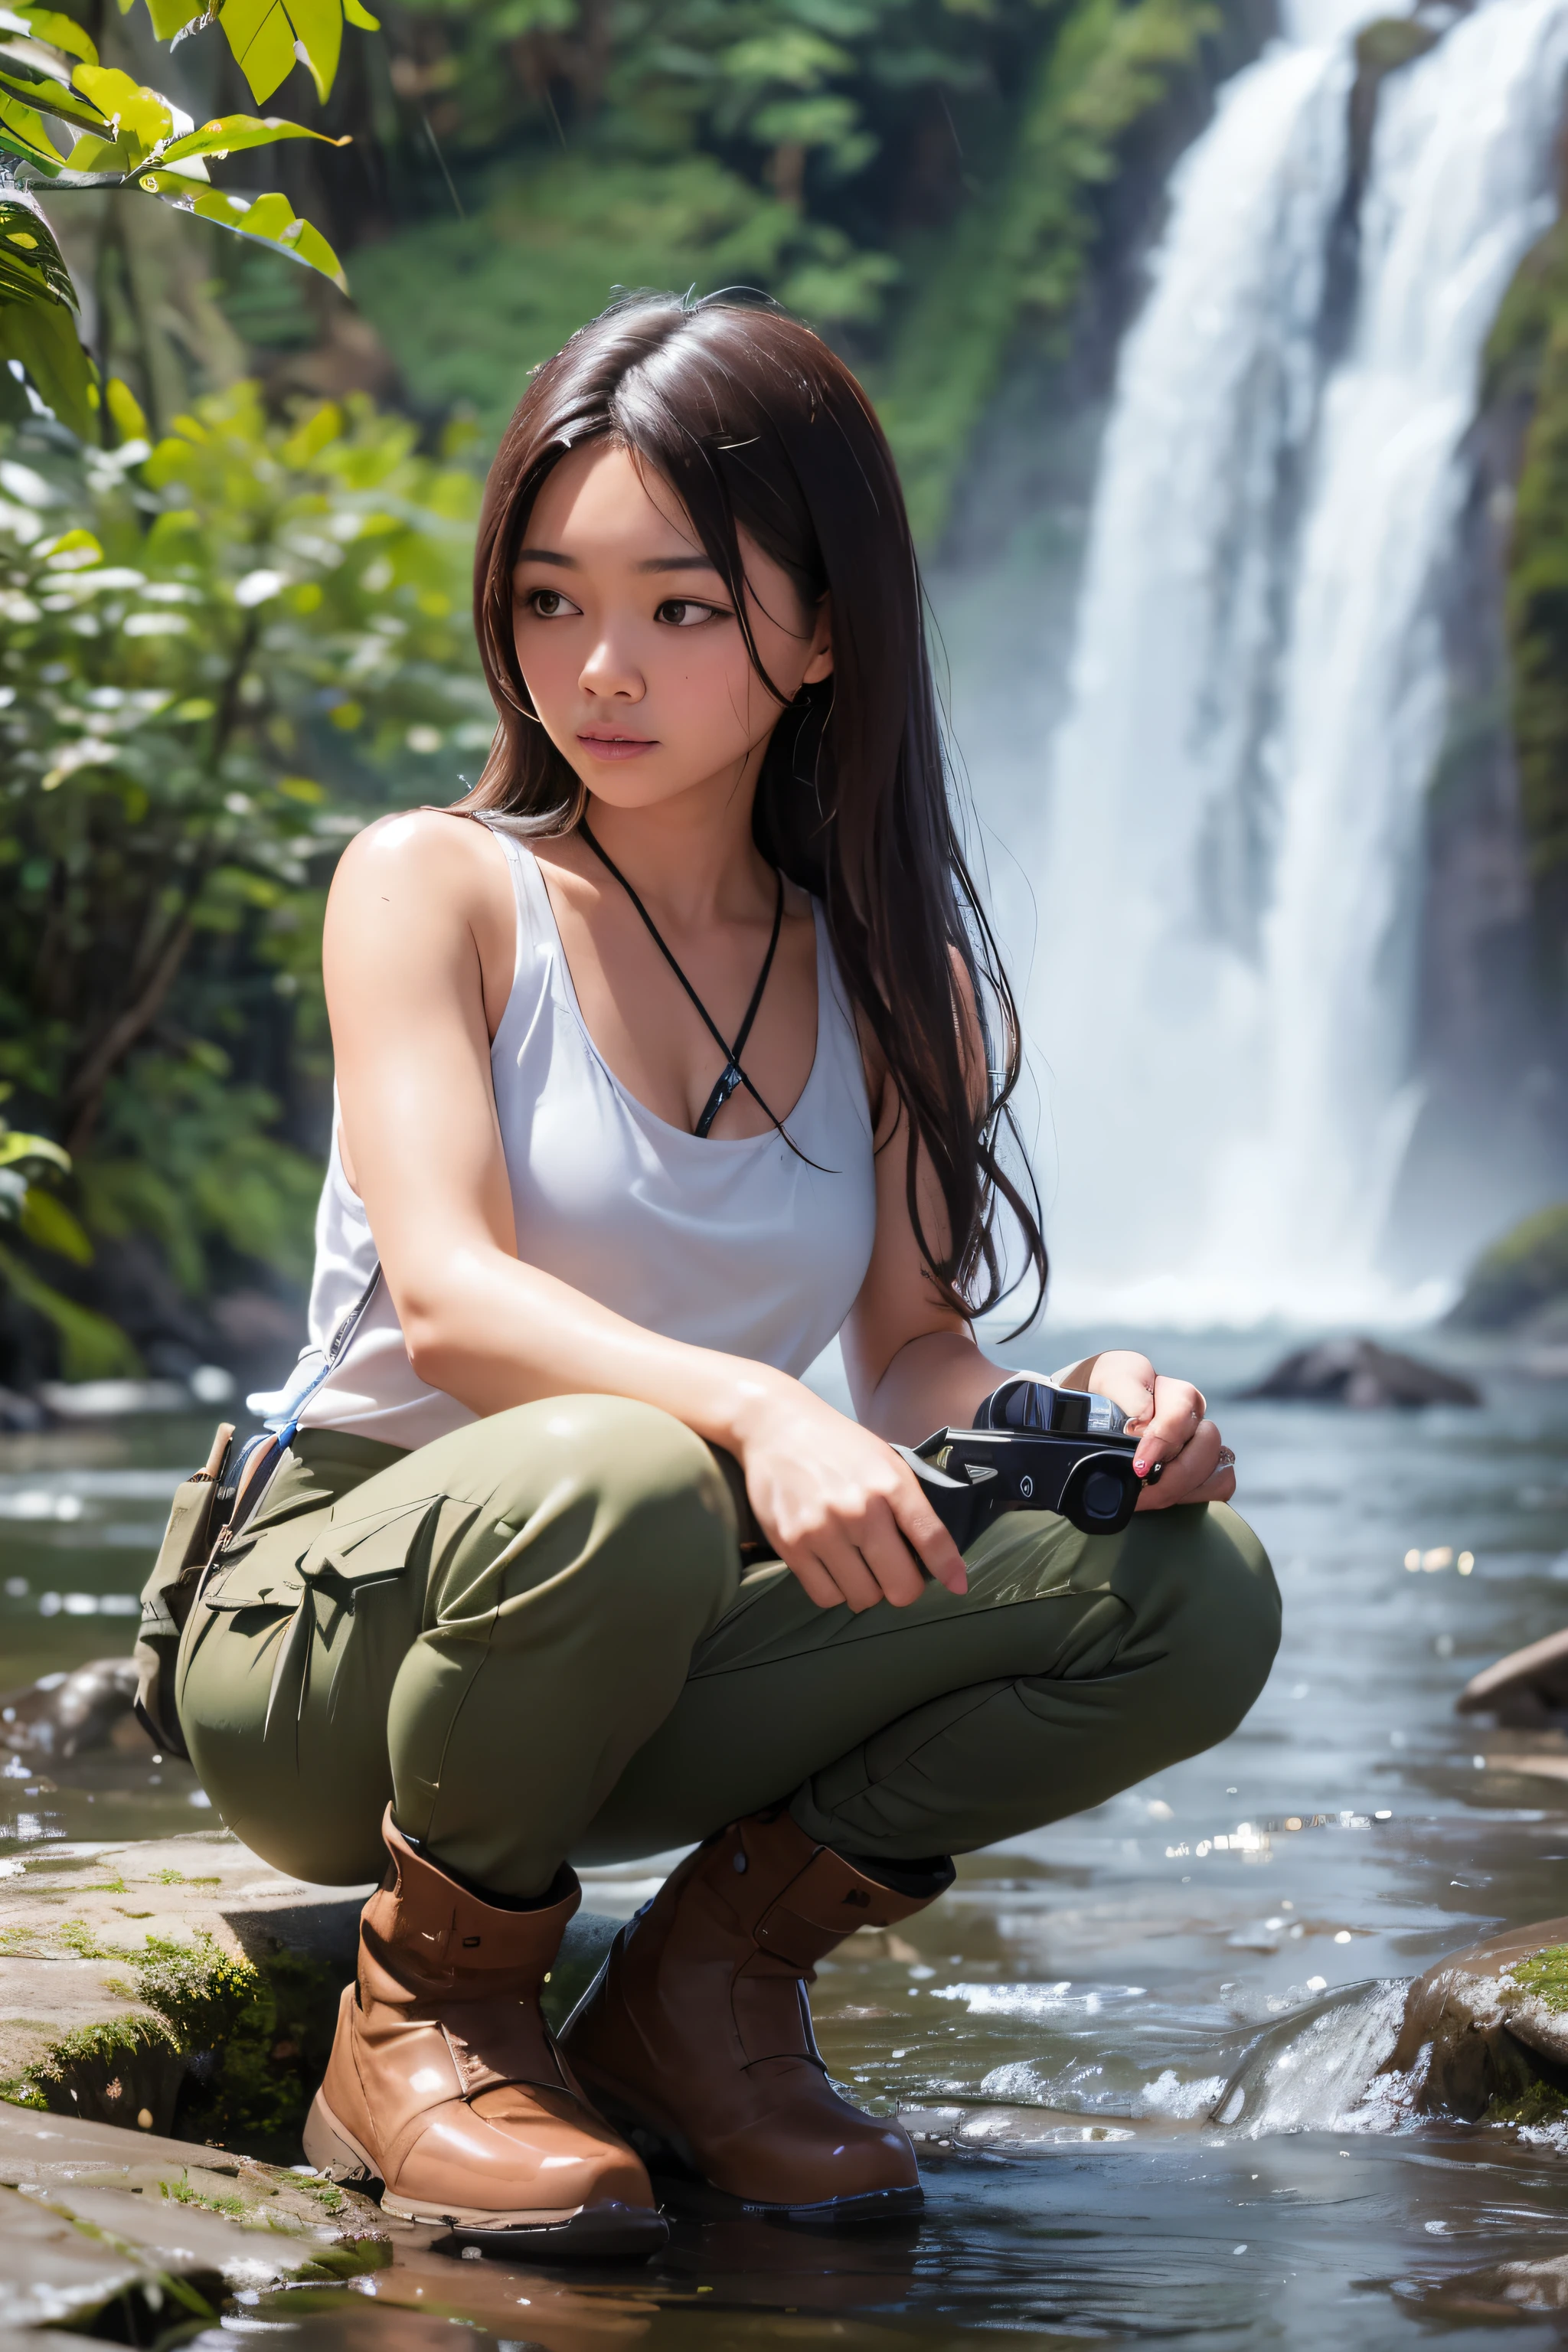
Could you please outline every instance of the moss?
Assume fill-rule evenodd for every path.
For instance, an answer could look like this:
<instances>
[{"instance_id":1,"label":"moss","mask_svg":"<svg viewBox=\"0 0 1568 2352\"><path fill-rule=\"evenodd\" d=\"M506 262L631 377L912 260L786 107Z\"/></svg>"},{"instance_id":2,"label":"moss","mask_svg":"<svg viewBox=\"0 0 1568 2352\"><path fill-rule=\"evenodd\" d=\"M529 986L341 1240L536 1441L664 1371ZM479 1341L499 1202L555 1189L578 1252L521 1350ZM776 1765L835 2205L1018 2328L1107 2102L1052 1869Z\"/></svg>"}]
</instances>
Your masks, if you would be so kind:
<instances>
[{"instance_id":1,"label":"moss","mask_svg":"<svg viewBox=\"0 0 1568 2352\"><path fill-rule=\"evenodd\" d=\"M324 2071L335 2021L339 1987L336 1972L284 1951L258 1965L232 1957L205 1932L189 1944L153 1935L139 1953L102 1945L78 1923L66 1922L56 1940L79 1957L119 1959L132 1979L124 1990L153 2015L118 2020L65 2035L53 2044L32 2074L5 2089L13 2102L125 2123L148 2111L156 2128L257 2154L293 2158L309 2097Z\"/></svg>"},{"instance_id":2,"label":"moss","mask_svg":"<svg viewBox=\"0 0 1568 2352\"><path fill-rule=\"evenodd\" d=\"M1568 2096L1552 2085L1537 2081L1522 2094L1510 2099L1494 2098L1481 2119L1487 2123L1522 2126L1555 2125L1568 2120Z\"/></svg>"},{"instance_id":3,"label":"moss","mask_svg":"<svg viewBox=\"0 0 1568 2352\"><path fill-rule=\"evenodd\" d=\"M245 2200L237 2196L206 2194L192 2188L187 2171L177 2183L162 2183L163 2195L169 2200L218 2213L229 2218L243 2220L247 2210Z\"/></svg>"},{"instance_id":4,"label":"moss","mask_svg":"<svg viewBox=\"0 0 1568 2352\"><path fill-rule=\"evenodd\" d=\"M1568 2013L1568 1944L1544 1948L1523 1961L1512 1964L1507 1973L1515 1984L1530 1993L1552 2013Z\"/></svg>"},{"instance_id":5,"label":"moss","mask_svg":"<svg viewBox=\"0 0 1568 2352\"><path fill-rule=\"evenodd\" d=\"M1568 223L1559 223L1536 244L1521 267L1501 306L1487 348L1485 379L1487 399L1529 406L1508 562L1505 615L1511 673L1513 731L1520 773L1521 811L1534 874L1553 899L1568 886Z\"/></svg>"},{"instance_id":6,"label":"moss","mask_svg":"<svg viewBox=\"0 0 1568 2352\"><path fill-rule=\"evenodd\" d=\"M1479 1330L1502 1330L1516 1325L1568 1290L1568 1205L1567 1202L1530 1216L1481 1255L1468 1273L1462 1294L1447 1319L1459 1328Z\"/></svg>"}]
</instances>

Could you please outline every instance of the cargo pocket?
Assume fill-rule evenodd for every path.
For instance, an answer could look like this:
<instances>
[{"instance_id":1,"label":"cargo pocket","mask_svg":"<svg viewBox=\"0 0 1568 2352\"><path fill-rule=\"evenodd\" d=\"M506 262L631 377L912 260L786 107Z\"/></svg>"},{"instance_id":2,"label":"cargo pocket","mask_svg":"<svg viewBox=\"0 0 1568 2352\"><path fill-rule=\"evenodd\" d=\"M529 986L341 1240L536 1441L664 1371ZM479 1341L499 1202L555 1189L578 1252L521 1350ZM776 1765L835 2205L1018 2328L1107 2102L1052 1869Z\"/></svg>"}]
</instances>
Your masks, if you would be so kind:
<instances>
[{"instance_id":1,"label":"cargo pocket","mask_svg":"<svg viewBox=\"0 0 1568 2352\"><path fill-rule=\"evenodd\" d=\"M309 1694L315 1649L333 1650L344 1621L368 1591L397 1582L406 1574L425 1522L439 1511L440 1498L424 1497L345 1519L330 1517L301 1553L290 1559L288 1542L264 1534L251 1552L226 1569L205 1598L212 1612L277 1611L290 1620L280 1634L268 1695L264 1738L281 1711L292 1712L297 1733Z\"/></svg>"}]
</instances>

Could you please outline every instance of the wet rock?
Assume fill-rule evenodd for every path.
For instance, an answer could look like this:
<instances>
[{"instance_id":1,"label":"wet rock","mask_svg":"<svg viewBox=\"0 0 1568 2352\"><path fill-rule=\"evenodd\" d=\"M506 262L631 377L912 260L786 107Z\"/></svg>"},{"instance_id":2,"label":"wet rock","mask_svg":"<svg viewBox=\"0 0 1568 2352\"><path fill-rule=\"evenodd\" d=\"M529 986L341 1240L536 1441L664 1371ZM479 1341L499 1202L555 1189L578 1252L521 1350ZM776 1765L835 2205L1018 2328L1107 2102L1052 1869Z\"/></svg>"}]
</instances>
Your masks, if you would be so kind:
<instances>
[{"instance_id":1,"label":"wet rock","mask_svg":"<svg viewBox=\"0 0 1568 2352\"><path fill-rule=\"evenodd\" d=\"M0 1695L0 1748L33 1759L66 1762L89 1752L108 1748L146 1756L151 1743L132 1712L138 1679L132 1659L121 1657L92 1662L71 1672L48 1674L31 1685Z\"/></svg>"},{"instance_id":2,"label":"wet rock","mask_svg":"<svg viewBox=\"0 0 1568 2352\"><path fill-rule=\"evenodd\" d=\"M1456 1700L1456 1711L1462 1715L1489 1714L1502 1726L1520 1729L1559 1728L1568 1718L1568 1628L1510 1654L1473 1676Z\"/></svg>"},{"instance_id":3,"label":"wet rock","mask_svg":"<svg viewBox=\"0 0 1568 2352\"><path fill-rule=\"evenodd\" d=\"M383 2266L391 2257L390 2242L374 2206L351 2191L225 2153L105 2126L0 2106L0 2321L8 2326L94 2327L112 2305L132 2321L135 2340L150 2342L174 2322L212 2315L224 2294L300 2280L338 2280Z\"/></svg>"},{"instance_id":4,"label":"wet rock","mask_svg":"<svg viewBox=\"0 0 1568 2352\"><path fill-rule=\"evenodd\" d=\"M1471 1381L1363 1337L1325 1340L1286 1355L1261 1381L1241 1393L1250 1399L1342 1403L1354 1409L1414 1408L1440 1403L1473 1407L1482 1403L1481 1392Z\"/></svg>"},{"instance_id":5,"label":"wet rock","mask_svg":"<svg viewBox=\"0 0 1568 2352\"><path fill-rule=\"evenodd\" d=\"M1491 2111L1496 2120L1519 2119L1498 2112L1526 2101L1543 2083L1549 2087L1568 2084L1568 1918L1557 1918L1512 1930L1447 1958L1416 1980L1407 1995L1402 2029L1383 2072L1405 2077L1415 2110L1476 2121Z\"/></svg>"}]
</instances>

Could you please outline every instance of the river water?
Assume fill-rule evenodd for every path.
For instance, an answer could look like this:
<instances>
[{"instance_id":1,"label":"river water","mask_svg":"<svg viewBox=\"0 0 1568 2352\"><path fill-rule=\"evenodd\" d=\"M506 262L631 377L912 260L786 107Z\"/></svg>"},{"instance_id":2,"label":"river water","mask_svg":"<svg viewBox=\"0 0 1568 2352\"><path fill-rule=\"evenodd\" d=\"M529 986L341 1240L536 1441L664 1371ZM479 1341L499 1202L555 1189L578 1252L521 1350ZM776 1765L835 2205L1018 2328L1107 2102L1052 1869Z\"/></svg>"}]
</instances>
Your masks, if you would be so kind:
<instances>
[{"instance_id":1,"label":"river water","mask_svg":"<svg viewBox=\"0 0 1568 2352\"><path fill-rule=\"evenodd\" d=\"M1475 1668L1568 1616L1568 1387L1485 1364L1485 1409L1400 1415L1237 1402L1220 1409L1242 1463L1241 1503L1272 1549L1286 1601L1284 1646L1268 1690L1231 1741L1083 1816L963 1862L955 1893L892 1938L861 1937L823 1971L815 2005L824 2053L837 2076L874 2104L899 2102L923 2139L928 2210L909 2237L835 2241L767 2227L685 2220L659 2266L574 2281L406 2250L397 2266L355 2289L311 2290L320 2309L305 2332L342 2346L373 2317L383 2352L427 2324L393 2316L446 2309L514 2344L785 2347L962 2344L1003 2328L1033 2341L1386 2347L1436 2327L1459 2345L1506 2326L1516 2343L1556 2343L1568 2257L1568 2151L1508 2129L1401 2125L1375 2084L1409 1976L1495 1926L1568 1913L1568 1783L1546 1755L1454 1717L1453 1696ZM101 1434L0 1442L0 1614L8 1683L131 1646L131 1604L174 1476L205 1447L203 1429L167 1422ZM187 1769L135 1758L0 1780L0 1856L54 1842L216 1827ZM1278 1343L1199 1336L1156 1350L1223 1397L1256 1372ZM589 1906L625 1912L646 1892L647 1870L589 1884ZM1254 2046L1242 2112L1227 2130L1205 2121L1233 2072ZM312 2308L298 2297L235 2315L276 2324ZM1065 1332L1030 1349L1059 1360L1075 1344Z\"/></svg>"}]
</instances>

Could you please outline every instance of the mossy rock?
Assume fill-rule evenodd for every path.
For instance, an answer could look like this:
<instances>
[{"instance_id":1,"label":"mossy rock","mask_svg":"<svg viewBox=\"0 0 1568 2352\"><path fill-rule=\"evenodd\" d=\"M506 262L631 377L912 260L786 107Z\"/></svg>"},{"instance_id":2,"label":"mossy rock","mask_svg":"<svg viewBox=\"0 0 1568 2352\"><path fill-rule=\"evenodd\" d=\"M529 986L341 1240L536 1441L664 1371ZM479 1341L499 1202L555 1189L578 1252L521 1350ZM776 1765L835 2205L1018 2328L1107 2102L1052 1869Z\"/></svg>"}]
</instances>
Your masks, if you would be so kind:
<instances>
[{"instance_id":1,"label":"mossy rock","mask_svg":"<svg viewBox=\"0 0 1568 2352\"><path fill-rule=\"evenodd\" d=\"M229 1836L207 1834L146 1844L57 1850L29 1858L19 1874L0 1880L0 2099L46 2113L165 2134L287 2164L298 2159L303 2117L327 2063L342 1988L353 1972L359 1911L367 1892L310 1887L271 1869ZM550 1975L543 2005L552 2023L560 2024L590 1980L618 1922L580 1912Z\"/></svg>"},{"instance_id":2,"label":"mossy rock","mask_svg":"<svg viewBox=\"0 0 1568 2352\"><path fill-rule=\"evenodd\" d=\"M1531 1215L1484 1252L1469 1271L1460 1297L1447 1318L1454 1327L1477 1330L1506 1330L1517 1328L1556 1301L1568 1297L1568 1202Z\"/></svg>"},{"instance_id":3,"label":"mossy rock","mask_svg":"<svg viewBox=\"0 0 1568 2352\"><path fill-rule=\"evenodd\" d=\"M1415 2086L1414 2102L1422 2112L1501 2122L1556 2120L1548 2095L1568 2093L1568 1918L1519 1927L1447 1957L1410 1987L1400 2036L1384 2071L1404 2076Z\"/></svg>"}]
</instances>

